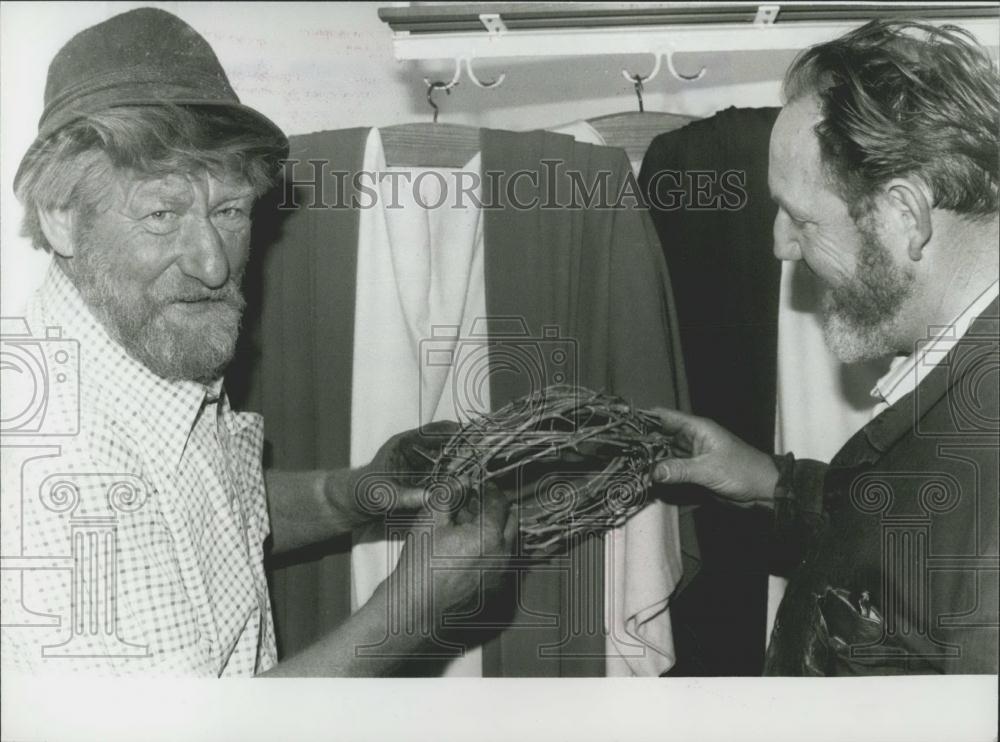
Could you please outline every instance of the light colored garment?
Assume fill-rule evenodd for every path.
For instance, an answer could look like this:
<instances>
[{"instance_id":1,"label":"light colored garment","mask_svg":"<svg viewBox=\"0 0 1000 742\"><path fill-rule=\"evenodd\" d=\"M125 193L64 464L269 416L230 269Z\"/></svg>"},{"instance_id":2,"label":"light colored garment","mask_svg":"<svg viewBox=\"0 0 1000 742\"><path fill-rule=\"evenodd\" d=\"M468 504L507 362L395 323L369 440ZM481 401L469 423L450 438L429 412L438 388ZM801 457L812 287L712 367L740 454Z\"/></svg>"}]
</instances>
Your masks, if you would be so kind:
<instances>
[{"instance_id":1,"label":"light colored garment","mask_svg":"<svg viewBox=\"0 0 1000 742\"><path fill-rule=\"evenodd\" d=\"M640 173L643 161L652 141L658 136L682 127L695 120L695 117L659 112L629 111L570 123L549 130L555 132L573 136L578 141L615 147L624 150L635 175Z\"/></svg>"},{"instance_id":2,"label":"light colored garment","mask_svg":"<svg viewBox=\"0 0 1000 742\"><path fill-rule=\"evenodd\" d=\"M605 588L606 672L608 677L658 676L670 669L676 660L668 605L670 597L679 583L683 570L681 562L679 529L677 508L658 501L649 504L626 522L605 534ZM565 134L585 143L605 145L604 138L588 121L582 120L552 129L553 133ZM630 162L635 173L641 166L641 158Z\"/></svg>"},{"instance_id":3,"label":"light colored garment","mask_svg":"<svg viewBox=\"0 0 1000 742\"><path fill-rule=\"evenodd\" d=\"M261 462L263 430L260 415L233 412L219 382L209 387L193 382L169 382L152 373L109 337L62 271L53 265L29 309L27 323L44 357L51 396L38 435L5 434L3 442L4 601L3 667L34 672L87 672L116 675L138 673L204 676L248 676L269 669L277 660L262 548L269 529ZM59 328L62 337L45 337L48 328Z\"/></svg>"},{"instance_id":4,"label":"light colored garment","mask_svg":"<svg viewBox=\"0 0 1000 742\"><path fill-rule=\"evenodd\" d=\"M605 627L608 633L605 647L607 654L606 667L608 677L656 677L670 669L676 660L668 602L682 575L677 508L658 501L649 504L622 525L609 531L605 537L606 559L606 578L605 603L608 610Z\"/></svg>"},{"instance_id":5,"label":"light colored garment","mask_svg":"<svg viewBox=\"0 0 1000 742\"><path fill-rule=\"evenodd\" d=\"M490 403L488 385L482 385L478 399L454 394L455 366L438 360L457 349L461 338L469 339L475 319L486 316L483 227L480 209L474 207L482 199L480 185L457 199L455 169L387 168L379 130L369 131L364 157L364 172L396 172L409 178L409 184L401 179L394 191L391 177L383 179L372 207L359 210L357 279L352 388L351 466L368 464L380 445L392 435L434 421L467 419L469 412L488 412ZM397 563L400 543L386 541L380 526L374 526L356 537L352 552L352 610L365 603ZM477 648L448 664L446 676L482 676L481 650ZM478 154L461 171L479 173L481 160Z\"/></svg>"},{"instance_id":6,"label":"light colored garment","mask_svg":"<svg viewBox=\"0 0 1000 742\"><path fill-rule=\"evenodd\" d=\"M932 369L938 365L965 334L971 324L1000 294L1000 281L995 281L978 296L953 322L941 328L928 328L928 339L919 342L914 353L894 359L888 372L882 376L871 390L870 395L876 402L875 414L896 403L907 394L913 391Z\"/></svg>"},{"instance_id":7,"label":"light colored garment","mask_svg":"<svg viewBox=\"0 0 1000 742\"><path fill-rule=\"evenodd\" d=\"M548 131L573 137L576 141L591 144L606 146L606 142L600 133L586 120L579 120L548 129Z\"/></svg>"}]
</instances>

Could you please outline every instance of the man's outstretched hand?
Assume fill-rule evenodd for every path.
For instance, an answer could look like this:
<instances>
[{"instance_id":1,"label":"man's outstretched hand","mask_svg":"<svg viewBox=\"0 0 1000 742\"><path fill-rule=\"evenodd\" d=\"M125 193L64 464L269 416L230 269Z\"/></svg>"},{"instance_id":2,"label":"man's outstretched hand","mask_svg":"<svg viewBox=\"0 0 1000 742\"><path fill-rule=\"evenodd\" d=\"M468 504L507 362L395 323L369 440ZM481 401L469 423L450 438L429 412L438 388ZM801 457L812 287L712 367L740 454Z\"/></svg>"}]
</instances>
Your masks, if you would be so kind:
<instances>
[{"instance_id":1,"label":"man's outstretched hand","mask_svg":"<svg viewBox=\"0 0 1000 742\"><path fill-rule=\"evenodd\" d=\"M395 577L414 591L409 597L428 610L428 614L438 616L475 599L481 589L488 592L499 586L515 543L518 525L516 510L499 489L487 486L474 499L474 508L463 508L461 513L448 512L440 507L428 509L433 518L433 526L414 529L407 538L396 569ZM419 575L431 575L431 582L425 582Z\"/></svg>"},{"instance_id":2,"label":"man's outstretched hand","mask_svg":"<svg viewBox=\"0 0 1000 742\"><path fill-rule=\"evenodd\" d=\"M444 487L438 486L429 491L422 488L424 480L432 470L435 462L445 444L461 427L457 422L445 420L427 424L415 429L404 431L389 438L380 448L367 470L386 474L396 488L395 506L403 510L418 510L428 505L430 497L440 506L449 495ZM457 491L452 493L456 505L462 493Z\"/></svg>"},{"instance_id":3,"label":"man's outstretched hand","mask_svg":"<svg viewBox=\"0 0 1000 742\"><path fill-rule=\"evenodd\" d=\"M661 419L664 431L674 437L673 456L659 461L653 471L653 482L676 484L693 483L708 488L721 499L735 505L745 507L756 506L773 507L773 496L779 473L771 457L746 443L713 421L673 410L658 408L651 411Z\"/></svg>"}]
</instances>

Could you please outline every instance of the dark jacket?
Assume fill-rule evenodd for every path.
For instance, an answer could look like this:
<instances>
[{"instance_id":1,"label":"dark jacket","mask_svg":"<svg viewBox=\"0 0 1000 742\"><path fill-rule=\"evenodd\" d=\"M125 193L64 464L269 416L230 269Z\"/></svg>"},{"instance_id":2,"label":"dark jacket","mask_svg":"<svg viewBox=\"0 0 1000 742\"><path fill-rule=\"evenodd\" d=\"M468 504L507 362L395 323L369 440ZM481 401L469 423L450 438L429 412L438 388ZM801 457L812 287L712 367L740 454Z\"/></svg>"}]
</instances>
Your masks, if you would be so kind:
<instances>
[{"instance_id":1,"label":"dark jacket","mask_svg":"<svg viewBox=\"0 0 1000 742\"><path fill-rule=\"evenodd\" d=\"M997 673L998 642L998 462L1000 458L1000 417L997 375L1000 366L998 304L995 300L945 358L915 389L869 423L846 443L829 465L784 457L775 510L775 534L786 564L792 567L789 585L777 617L765 663L765 675L855 675L921 673Z\"/></svg>"}]
</instances>

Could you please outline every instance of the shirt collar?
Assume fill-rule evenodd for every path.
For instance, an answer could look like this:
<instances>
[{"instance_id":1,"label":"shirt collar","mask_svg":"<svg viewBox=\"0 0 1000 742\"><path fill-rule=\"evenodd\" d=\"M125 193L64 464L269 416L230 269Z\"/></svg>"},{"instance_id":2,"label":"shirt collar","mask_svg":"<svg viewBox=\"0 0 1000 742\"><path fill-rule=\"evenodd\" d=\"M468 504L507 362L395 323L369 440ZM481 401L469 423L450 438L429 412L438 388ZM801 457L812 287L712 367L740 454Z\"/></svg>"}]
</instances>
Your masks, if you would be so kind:
<instances>
[{"instance_id":1,"label":"shirt collar","mask_svg":"<svg viewBox=\"0 0 1000 742\"><path fill-rule=\"evenodd\" d=\"M114 420L155 460L167 462L174 468L179 464L195 422L207 399L223 397L222 378L207 386L194 381L169 381L157 375L129 354L108 332L87 306L78 290L54 261L35 299L36 306L47 327L60 327L63 337L79 343L81 412L91 409Z\"/></svg>"},{"instance_id":2,"label":"shirt collar","mask_svg":"<svg viewBox=\"0 0 1000 742\"><path fill-rule=\"evenodd\" d=\"M914 390L933 368L937 366L967 332L971 323L1000 295L1000 281L995 281L984 291L951 323L939 329L930 339L918 341L916 351L908 356L899 356L893 360L887 373L880 378L870 393L873 399L884 401L887 405L894 405L904 396Z\"/></svg>"}]
</instances>

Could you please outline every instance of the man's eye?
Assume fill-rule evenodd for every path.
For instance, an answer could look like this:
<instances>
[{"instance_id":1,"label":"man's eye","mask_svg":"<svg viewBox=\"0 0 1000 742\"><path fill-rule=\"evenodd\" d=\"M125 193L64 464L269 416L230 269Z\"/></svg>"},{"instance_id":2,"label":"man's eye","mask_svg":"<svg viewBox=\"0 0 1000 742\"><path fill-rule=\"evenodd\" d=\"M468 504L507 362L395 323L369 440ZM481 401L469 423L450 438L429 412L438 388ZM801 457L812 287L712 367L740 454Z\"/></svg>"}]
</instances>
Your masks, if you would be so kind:
<instances>
[{"instance_id":1,"label":"man's eye","mask_svg":"<svg viewBox=\"0 0 1000 742\"><path fill-rule=\"evenodd\" d=\"M217 226L220 228L232 231L240 231L246 229L249 223L249 217L246 210L240 207L232 206L218 209L214 214L213 219Z\"/></svg>"},{"instance_id":2,"label":"man's eye","mask_svg":"<svg viewBox=\"0 0 1000 742\"><path fill-rule=\"evenodd\" d=\"M142 219L148 229L154 232L164 234L175 230L178 225L177 221L178 217L177 213L171 210L163 209L150 212Z\"/></svg>"}]
</instances>

